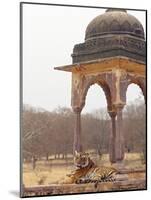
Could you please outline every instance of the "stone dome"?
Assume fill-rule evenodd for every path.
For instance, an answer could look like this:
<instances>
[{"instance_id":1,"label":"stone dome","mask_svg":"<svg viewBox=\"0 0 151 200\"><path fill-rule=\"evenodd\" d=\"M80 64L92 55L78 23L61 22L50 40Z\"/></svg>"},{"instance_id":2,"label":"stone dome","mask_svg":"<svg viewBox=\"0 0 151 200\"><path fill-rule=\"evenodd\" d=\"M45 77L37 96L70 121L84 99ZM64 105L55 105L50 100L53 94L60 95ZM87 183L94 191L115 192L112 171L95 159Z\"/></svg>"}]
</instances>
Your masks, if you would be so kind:
<instances>
[{"instance_id":1,"label":"stone dome","mask_svg":"<svg viewBox=\"0 0 151 200\"><path fill-rule=\"evenodd\" d=\"M137 18L132 15L128 14L125 9L113 9L109 8L111 9L107 9L105 13L98 16L91 21L88 25L86 29L85 36L85 42L74 45L72 56L73 63L85 62L94 60L114 57L118 56L134 59L142 62L146 62L146 43L144 35L144 30L142 25Z\"/></svg>"},{"instance_id":2,"label":"stone dome","mask_svg":"<svg viewBox=\"0 0 151 200\"><path fill-rule=\"evenodd\" d=\"M109 34L127 34L140 38L144 39L144 30L142 25L138 19L132 15L127 13L128 12L124 9L107 9L105 13L98 16L93 19L88 25L86 29L85 40L88 40L93 39L97 37Z\"/></svg>"}]
</instances>

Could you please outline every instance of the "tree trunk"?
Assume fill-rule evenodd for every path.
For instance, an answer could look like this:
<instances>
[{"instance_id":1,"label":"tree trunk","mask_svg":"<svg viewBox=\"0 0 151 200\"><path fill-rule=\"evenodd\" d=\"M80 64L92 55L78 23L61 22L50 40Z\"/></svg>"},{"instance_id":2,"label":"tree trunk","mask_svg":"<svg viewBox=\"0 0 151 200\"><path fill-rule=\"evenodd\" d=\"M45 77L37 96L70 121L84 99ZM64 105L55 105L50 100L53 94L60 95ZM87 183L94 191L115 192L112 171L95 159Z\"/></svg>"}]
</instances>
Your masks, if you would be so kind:
<instances>
[{"instance_id":1,"label":"tree trunk","mask_svg":"<svg viewBox=\"0 0 151 200\"><path fill-rule=\"evenodd\" d=\"M46 161L50 160L49 159L49 153L46 153Z\"/></svg>"},{"instance_id":2,"label":"tree trunk","mask_svg":"<svg viewBox=\"0 0 151 200\"><path fill-rule=\"evenodd\" d=\"M33 171L36 167L36 162L37 160L35 156L33 156L32 163L32 165Z\"/></svg>"}]
</instances>

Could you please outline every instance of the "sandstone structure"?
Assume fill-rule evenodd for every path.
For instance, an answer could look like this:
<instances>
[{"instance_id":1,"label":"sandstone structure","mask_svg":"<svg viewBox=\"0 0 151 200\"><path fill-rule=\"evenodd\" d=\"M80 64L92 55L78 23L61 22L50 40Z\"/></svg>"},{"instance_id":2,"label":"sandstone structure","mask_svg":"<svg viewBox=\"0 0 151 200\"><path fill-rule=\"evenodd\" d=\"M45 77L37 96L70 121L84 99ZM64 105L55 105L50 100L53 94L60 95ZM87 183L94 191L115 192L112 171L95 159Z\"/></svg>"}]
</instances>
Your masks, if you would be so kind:
<instances>
[{"instance_id":1,"label":"sandstone structure","mask_svg":"<svg viewBox=\"0 0 151 200\"><path fill-rule=\"evenodd\" d=\"M122 112L126 102L126 93L128 86L132 83L137 84L141 89L145 99L146 99L146 45L143 27L139 20L123 9L108 9L105 13L98 16L91 21L86 28L85 39L84 43L74 45L74 47L72 55L73 63L67 66L57 67L54 69L70 72L72 73L72 94L71 105L75 114L75 129L73 150L82 151L81 130L81 112L84 106L87 93L91 85L98 84L103 89L107 102L107 109L111 119L111 123L110 146L110 161L113 163L120 163L124 158L124 138L122 128Z\"/></svg>"}]
</instances>

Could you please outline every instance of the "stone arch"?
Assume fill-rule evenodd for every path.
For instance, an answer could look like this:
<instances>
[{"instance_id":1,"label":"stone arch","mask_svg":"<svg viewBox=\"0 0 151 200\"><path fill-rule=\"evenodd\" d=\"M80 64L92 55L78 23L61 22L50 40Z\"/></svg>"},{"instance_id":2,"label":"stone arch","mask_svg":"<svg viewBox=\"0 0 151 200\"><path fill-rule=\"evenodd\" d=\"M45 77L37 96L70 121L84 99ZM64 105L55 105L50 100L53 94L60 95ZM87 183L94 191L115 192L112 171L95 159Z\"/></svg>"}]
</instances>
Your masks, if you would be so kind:
<instances>
[{"instance_id":1,"label":"stone arch","mask_svg":"<svg viewBox=\"0 0 151 200\"><path fill-rule=\"evenodd\" d=\"M104 92L106 98L107 104L107 109L110 110L112 109L112 97L109 85L107 83L105 80L101 79L92 78L92 79L87 82L85 86L83 91L82 95L81 99L82 97L81 103L82 101L82 109L85 106L86 98L89 88L93 85L96 84L102 88Z\"/></svg>"},{"instance_id":2,"label":"stone arch","mask_svg":"<svg viewBox=\"0 0 151 200\"><path fill-rule=\"evenodd\" d=\"M138 86L141 90L144 97L144 101L146 102L146 93L145 86L145 82L143 78L131 78L128 84L127 85L125 93L126 93L129 86L129 85L134 84Z\"/></svg>"},{"instance_id":3,"label":"stone arch","mask_svg":"<svg viewBox=\"0 0 151 200\"><path fill-rule=\"evenodd\" d=\"M141 90L143 94L145 102L146 104L146 92L145 79L144 77L140 77L128 75L124 78L126 79L121 79L120 82L120 96L122 101L126 103L126 93L129 85L132 84L132 83L137 85Z\"/></svg>"},{"instance_id":4,"label":"stone arch","mask_svg":"<svg viewBox=\"0 0 151 200\"><path fill-rule=\"evenodd\" d=\"M141 98L141 102L138 103L141 103L137 105L137 100L135 104L135 100L134 98L133 101L132 108L135 105L136 107L135 108L138 115L140 114L141 120L141 124L147 122L144 120L147 120L143 117L142 119L143 113L142 115L142 111L145 112L146 112L145 104L145 98L144 98L143 102ZM138 82L132 81L134 82L130 82L127 87L126 94L126 101L128 101L128 97L130 97L129 93L128 95L128 91L129 91L131 86L133 85L133 86L135 85L139 91L137 91L137 95L136 93L135 98L139 97L138 96L138 92L142 91L142 93L141 97L142 99L143 92L141 88L141 86L142 85L138 84ZM129 145L129 143L125 143L125 150L127 149L129 151L133 149L133 147L132 149ZM137 126L138 130L141 126L140 123L138 123ZM124 113L127 109L127 105L124 110ZM140 141L138 141L137 144L140 145L140 143L139 143ZM145 127L144 126L143 131L145 131ZM134 114L134 117L135 115L134 120L136 116L135 116L136 114ZM133 135L133 130L132 133L129 133ZM133 120L133 115L131 119ZM142 110L143 107L145 110ZM132 105L130 104L129 104L130 106ZM140 133L142 130L140 131L139 129ZM140 109L139 107L140 105ZM133 121L132 122L133 124ZM136 146L137 148L137 145Z\"/></svg>"},{"instance_id":5,"label":"stone arch","mask_svg":"<svg viewBox=\"0 0 151 200\"><path fill-rule=\"evenodd\" d=\"M137 90L137 94L133 96L135 97L133 98L137 98L137 97L139 94L140 93L142 97L143 95L143 93L141 88L138 84L131 82L130 84L129 82L126 92L126 105L128 101L128 96L127 96L129 89L129 88L134 87L135 90ZM145 97L144 99L144 104L145 102ZM141 94L141 92L142 92L142 93ZM143 97L142 98L143 100Z\"/></svg>"}]
</instances>

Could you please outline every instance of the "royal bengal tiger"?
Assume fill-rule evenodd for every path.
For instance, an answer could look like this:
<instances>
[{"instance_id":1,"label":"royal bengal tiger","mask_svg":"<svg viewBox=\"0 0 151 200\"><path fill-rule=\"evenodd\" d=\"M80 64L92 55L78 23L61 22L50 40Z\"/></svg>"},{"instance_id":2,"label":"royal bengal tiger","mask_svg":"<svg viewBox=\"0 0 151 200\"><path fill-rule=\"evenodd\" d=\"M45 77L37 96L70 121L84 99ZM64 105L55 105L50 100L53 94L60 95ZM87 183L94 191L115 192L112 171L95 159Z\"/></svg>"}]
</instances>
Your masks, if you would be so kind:
<instances>
[{"instance_id":1,"label":"royal bengal tiger","mask_svg":"<svg viewBox=\"0 0 151 200\"><path fill-rule=\"evenodd\" d=\"M100 181L101 182L115 181L115 175L117 174L117 170L115 168L111 167L99 166L99 167L95 165L95 164L91 159L88 153L80 152L75 152L74 160L74 164L76 167L76 169L69 174L67 174L67 178L61 183L74 183L78 184L85 183L95 183L95 189Z\"/></svg>"}]
</instances>

